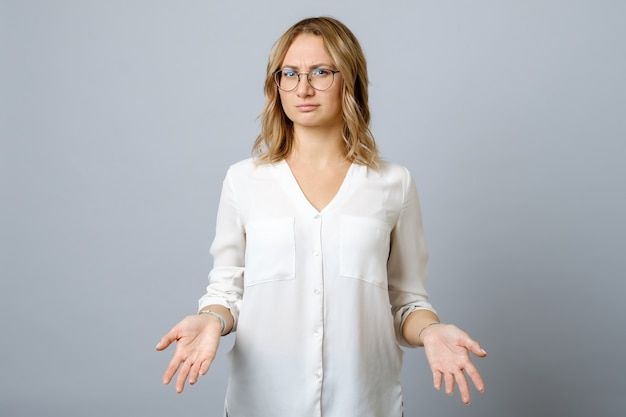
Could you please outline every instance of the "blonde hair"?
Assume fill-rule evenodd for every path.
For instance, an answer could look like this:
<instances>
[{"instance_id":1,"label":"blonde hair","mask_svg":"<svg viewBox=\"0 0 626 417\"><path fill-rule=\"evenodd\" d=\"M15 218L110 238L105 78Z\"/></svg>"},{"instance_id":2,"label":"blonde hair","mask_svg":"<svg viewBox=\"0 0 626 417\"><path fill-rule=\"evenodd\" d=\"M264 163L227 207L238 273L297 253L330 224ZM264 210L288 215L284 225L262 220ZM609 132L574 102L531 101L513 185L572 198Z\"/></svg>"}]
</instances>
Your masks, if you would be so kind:
<instances>
[{"instance_id":1,"label":"blonde hair","mask_svg":"<svg viewBox=\"0 0 626 417\"><path fill-rule=\"evenodd\" d=\"M264 87L266 102L260 117L261 121L261 131L254 144L253 151L260 163L273 163L285 159L293 148L293 124L284 113L277 88L272 74L279 69L289 48L296 37L301 34L313 34L322 37L325 46L335 65L340 72L343 79L342 94L342 109L344 124L342 135L344 146L344 155L349 161L375 168L381 163L379 153L369 126L370 120L370 112L368 102L368 80L366 60L358 41L354 35L344 24L333 18L328 17L306 18L295 24L282 35L273 46L267 65L267 74Z\"/></svg>"}]
</instances>

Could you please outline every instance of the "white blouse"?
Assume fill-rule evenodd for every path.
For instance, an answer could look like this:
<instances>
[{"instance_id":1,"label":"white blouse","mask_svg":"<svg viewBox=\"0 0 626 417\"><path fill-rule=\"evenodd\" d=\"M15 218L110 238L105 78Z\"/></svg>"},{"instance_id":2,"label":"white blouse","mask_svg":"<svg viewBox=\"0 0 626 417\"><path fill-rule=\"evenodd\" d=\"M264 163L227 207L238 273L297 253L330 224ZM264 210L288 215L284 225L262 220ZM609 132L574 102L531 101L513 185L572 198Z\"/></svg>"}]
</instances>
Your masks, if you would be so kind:
<instances>
[{"instance_id":1,"label":"white blouse","mask_svg":"<svg viewBox=\"0 0 626 417\"><path fill-rule=\"evenodd\" d=\"M229 307L235 320L236 339L230 355L231 369L226 399L228 417L347 417L400 417L402 413L401 369L402 353L399 345L409 346L400 331L404 320L415 309L432 309L424 286L427 276L427 254L417 193L411 175L405 167L385 162L379 170L352 163L336 196L323 210L318 211L308 202L286 162L258 165L250 158L231 166L225 178L217 217L216 236L211 248L214 261L206 294L199 301L200 309L213 303Z\"/></svg>"}]
</instances>

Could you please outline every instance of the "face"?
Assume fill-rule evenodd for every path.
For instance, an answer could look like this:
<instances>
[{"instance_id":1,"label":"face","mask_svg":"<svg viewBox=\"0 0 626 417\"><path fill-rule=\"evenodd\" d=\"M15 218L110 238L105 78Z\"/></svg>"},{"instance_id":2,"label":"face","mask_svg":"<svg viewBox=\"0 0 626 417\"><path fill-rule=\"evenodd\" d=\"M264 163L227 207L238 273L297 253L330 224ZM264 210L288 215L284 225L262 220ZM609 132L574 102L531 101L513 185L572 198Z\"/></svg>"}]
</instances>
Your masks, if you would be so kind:
<instances>
[{"instance_id":1,"label":"face","mask_svg":"<svg viewBox=\"0 0 626 417\"><path fill-rule=\"evenodd\" d=\"M279 90L282 106L286 115L294 124L294 129L307 128L326 128L331 129L335 128L343 129L343 119L341 105L341 86L342 82L341 73L336 73L331 87L323 91L316 90L308 83L306 74L300 75L300 81L295 89L291 91L285 91ZM281 68L291 70L296 73L312 73L319 69L332 70L337 70L324 45L322 37L310 34L301 34L294 39L285 56Z\"/></svg>"}]
</instances>

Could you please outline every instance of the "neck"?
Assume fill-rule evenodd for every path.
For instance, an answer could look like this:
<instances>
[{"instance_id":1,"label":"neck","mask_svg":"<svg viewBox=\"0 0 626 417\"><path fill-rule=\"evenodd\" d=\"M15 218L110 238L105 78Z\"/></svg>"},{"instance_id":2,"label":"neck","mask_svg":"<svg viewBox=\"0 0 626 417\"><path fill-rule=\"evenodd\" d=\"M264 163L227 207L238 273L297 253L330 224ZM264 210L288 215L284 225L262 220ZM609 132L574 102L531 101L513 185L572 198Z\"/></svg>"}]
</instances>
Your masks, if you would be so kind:
<instances>
[{"instance_id":1,"label":"neck","mask_svg":"<svg viewBox=\"0 0 626 417\"><path fill-rule=\"evenodd\" d=\"M343 152L343 143L340 132L336 129L298 129L294 131L294 146L291 153L287 158L288 163L301 163L320 168L335 165L346 162Z\"/></svg>"}]
</instances>

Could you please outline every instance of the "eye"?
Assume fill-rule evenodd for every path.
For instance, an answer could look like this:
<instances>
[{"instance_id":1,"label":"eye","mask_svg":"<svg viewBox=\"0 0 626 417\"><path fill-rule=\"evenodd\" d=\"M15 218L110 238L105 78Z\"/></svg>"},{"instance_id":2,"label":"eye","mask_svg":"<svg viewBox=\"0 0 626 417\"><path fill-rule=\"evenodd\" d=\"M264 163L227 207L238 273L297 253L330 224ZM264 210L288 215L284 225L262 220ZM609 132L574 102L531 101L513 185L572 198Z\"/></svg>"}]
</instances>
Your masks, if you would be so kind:
<instances>
[{"instance_id":1,"label":"eye","mask_svg":"<svg viewBox=\"0 0 626 417\"><path fill-rule=\"evenodd\" d=\"M330 70L321 68L320 68L313 70L311 74L312 76L318 78L322 78L331 75L332 72Z\"/></svg>"},{"instance_id":2,"label":"eye","mask_svg":"<svg viewBox=\"0 0 626 417\"><path fill-rule=\"evenodd\" d=\"M290 78L297 77L297 73L295 71L287 69L283 70L282 71L282 76L288 78Z\"/></svg>"}]
</instances>

